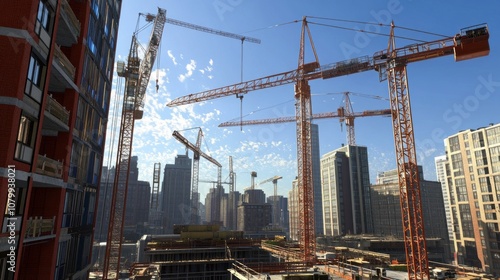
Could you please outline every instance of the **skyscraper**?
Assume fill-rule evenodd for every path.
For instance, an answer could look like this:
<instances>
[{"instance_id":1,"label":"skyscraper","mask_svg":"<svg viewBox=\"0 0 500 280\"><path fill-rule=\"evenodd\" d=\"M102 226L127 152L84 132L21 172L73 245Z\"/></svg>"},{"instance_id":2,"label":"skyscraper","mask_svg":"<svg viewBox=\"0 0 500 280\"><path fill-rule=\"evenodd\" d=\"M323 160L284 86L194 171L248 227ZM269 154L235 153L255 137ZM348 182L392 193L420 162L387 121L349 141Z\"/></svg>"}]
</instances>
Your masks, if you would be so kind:
<instances>
[{"instance_id":1,"label":"skyscraper","mask_svg":"<svg viewBox=\"0 0 500 280\"><path fill-rule=\"evenodd\" d=\"M447 173L446 164L447 162L446 155L435 157L436 174L438 182L440 182L442 190L443 200L447 227L448 235L448 239L450 243L450 252L454 252L454 243L453 224L451 214L451 209L449 193L447 182Z\"/></svg>"},{"instance_id":2,"label":"skyscraper","mask_svg":"<svg viewBox=\"0 0 500 280\"><path fill-rule=\"evenodd\" d=\"M321 173L323 200L324 230L326 236L335 236L345 234L353 234L372 233L373 229L371 210L370 188L368 162L367 148L360 146L353 146L347 145L326 154L321 158Z\"/></svg>"},{"instance_id":3,"label":"skyscraper","mask_svg":"<svg viewBox=\"0 0 500 280\"><path fill-rule=\"evenodd\" d=\"M324 235L323 218L322 194L321 181L321 170L320 163L321 159L320 156L319 129L317 124L311 124L311 141L312 163L312 174L314 198L314 207L315 227L315 231L316 235Z\"/></svg>"},{"instance_id":4,"label":"skyscraper","mask_svg":"<svg viewBox=\"0 0 500 280\"><path fill-rule=\"evenodd\" d=\"M165 233L173 233L173 224L189 224L190 221L191 209L190 197L191 193L191 178L192 160L186 155L177 155L174 164L166 164L164 170L164 178L162 188L162 210L164 214L164 225Z\"/></svg>"},{"instance_id":5,"label":"skyscraper","mask_svg":"<svg viewBox=\"0 0 500 280\"><path fill-rule=\"evenodd\" d=\"M500 271L500 132L500 124L492 125L474 130L466 130L448 137L444 140L447 159L445 169L451 208L451 215L453 224L455 253L458 263L482 268L486 272L499 275Z\"/></svg>"},{"instance_id":6,"label":"skyscraper","mask_svg":"<svg viewBox=\"0 0 500 280\"><path fill-rule=\"evenodd\" d=\"M0 188L0 208L7 209L12 205L12 211L2 212L3 232L0 236L0 279L48 279L85 278L90 267L90 259L96 198L101 169L108 112L121 1L59 1L33 0L29 1L2 1L0 16L0 57L2 63L0 70L0 117L2 124L0 131L0 178L2 186L9 186ZM15 272L9 270L8 255L12 251L16 254ZM14 203L6 204L9 189L16 195ZM15 226L7 228L7 218L15 218ZM8 237L12 233L15 237L15 243L8 244Z\"/></svg>"}]
</instances>

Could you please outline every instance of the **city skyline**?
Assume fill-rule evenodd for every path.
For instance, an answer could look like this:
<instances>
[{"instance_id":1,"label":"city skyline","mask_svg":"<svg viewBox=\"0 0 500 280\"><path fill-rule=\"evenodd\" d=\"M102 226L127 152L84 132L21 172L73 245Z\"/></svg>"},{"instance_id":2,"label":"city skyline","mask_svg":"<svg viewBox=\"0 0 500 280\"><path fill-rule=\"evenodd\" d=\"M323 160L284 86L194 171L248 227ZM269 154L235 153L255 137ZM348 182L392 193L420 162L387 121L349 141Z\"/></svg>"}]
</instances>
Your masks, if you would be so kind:
<instances>
[{"instance_id":1,"label":"city skyline","mask_svg":"<svg viewBox=\"0 0 500 280\"><path fill-rule=\"evenodd\" d=\"M241 41L166 24L158 63L152 73L143 119L136 123L133 154L142 158L140 180L151 181L154 162L171 163L175 155L184 153L184 147L171 137L172 131L201 126L206 136L201 148L223 164L223 181L228 173L228 156L233 156L234 170L237 174L237 191L250 185L250 171L258 171L257 182L278 175L283 177L278 186L278 194L286 194L297 174L295 125L293 123L255 126L219 128L221 122L239 119L240 113L240 99L231 97L172 108L164 106L172 99L189 94L295 69L297 65L300 31L300 21L304 15L358 21L360 23L348 23L340 21L325 21L312 17L310 27L321 65L366 55L370 56L387 47L387 37L324 26L329 25L343 26L356 30L371 30L387 35L390 29L375 23L388 24L393 19L396 25L453 37L462 28L486 22L491 32L489 56L455 63L452 56L443 57L408 65L408 73L412 102L418 163L422 165L429 179L435 179L434 157L444 152L443 138L464 129L481 127L500 122L499 115L482 113L495 110L495 104L499 104L500 77L494 62L499 60L499 54L495 49L500 39L500 24L496 20L495 5L488 1L481 5L464 1L457 3L436 3L428 1L403 1L343 3L320 2L314 4L254 1L196 1L198 9L192 10L192 3L177 2L173 3L156 0L145 3L125 2L122 7L123 23L119 31L116 60L124 60L128 53L131 35L138 13L155 13L157 6L167 9L167 17L220 30L236 33L261 39L261 44L245 43L243 47L243 67L241 67ZM346 91L388 97L387 83L378 81L378 73L367 72L334 79L311 82L313 113L336 111L341 104L342 92ZM392 127L390 117L356 119L356 139L358 144L368 147L372 184L378 171L396 168ZM243 98L243 116L247 119L271 118L294 115L293 85L250 92ZM320 126L320 156L346 143L345 129L341 130L338 119L313 121ZM352 96L354 111L372 110L389 108L388 101ZM200 160L200 179L212 180L216 178L217 170L206 161ZM427 41L443 38L396 28L396 35ZM200 183L200 197L207 193L211 184ZM398 38L396 44L402 46L419 42ZM312 61L310 46L306 41L306 61ZM197 136L186 131L185 137L194 142ZM106 154L113 147L108 136ZM272 185L264 185L265 193L271 193ZM416 21L423 13L429 21ZM156 77L159 81L158 93L155 89ZM109 124L115 111L112 107Z\"/></svg>"}]
</instances>

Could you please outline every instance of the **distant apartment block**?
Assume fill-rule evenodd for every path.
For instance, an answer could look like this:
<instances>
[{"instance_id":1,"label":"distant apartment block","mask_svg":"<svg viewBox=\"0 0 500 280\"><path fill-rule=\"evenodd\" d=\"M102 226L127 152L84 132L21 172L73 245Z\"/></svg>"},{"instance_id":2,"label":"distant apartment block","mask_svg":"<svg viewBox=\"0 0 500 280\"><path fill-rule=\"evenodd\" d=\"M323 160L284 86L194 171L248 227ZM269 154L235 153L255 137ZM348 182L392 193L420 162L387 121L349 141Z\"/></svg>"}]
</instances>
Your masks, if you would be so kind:
<instances>
[{"instance_id":1,"label":"distant apartment block","mask_svg":"<svg viewBox=\"0 0 500 280\"><path fill-rule=\"evenodd\" d=\"M321 159L321 172L323 203L323 212L324 234L327 236L336 236L346 234L354 234L373 233L373 227L371 205L368 160L367 147L347 145L323 155Z\"/></svg>"},{"instance_id":2,"label":"distant apartment block","mask_svg":"<svg viewBox=\"0 0 500 280\"><path fill-rule=\"evenodd\" d=\"M491 125L473 130L471 129L463 131L448 137L444 140L447 162L445 166L446 174L446 179L449 195L454 236L454 244L457 263L483 268L488 273L500 275L500 124L491 124Z\"/></svg>"},{"instance_id":3,"label":"distant apartment block","mask_svg":"<svg viewBox=\"0 0 500 280\"><path fill-rule=\"evenodd\" d=\"M246 232L257 232L261 231L272 224L272 205L265 202L265 193L260 189L246 189L243 195L243 201L238 207L238 225L237 230Z\"/></svg>"},{"instance_id":4,"label":"distant apartment block","mask_svg":"<svg viewBox=\"0 0 500 280\"><path fill-rule=\"evenodd\" d=\"M397 169L384 172L380 173L381 178L377 178L377 182L384 181L390 183L377 184L371 186L372 192L371 197L372 213L374 228L374 235L389 236L402 239L404 237L403 232L400 197L400 190L397 173ZM446 245L438 251L428 251L429 259L440 262L449 261L452 257L450 252L444 205L441 186L440 182L428 181L424 179L421 166L418 166L423 215L425 234L426 238L441 239L441 244Z\"/></svg>"},{"instance_id":5,"label":"distant apartment block","mask_svg":"<svg viewBox=\"0 0 500 280\"><path fill-rule=\"evenodd\" d=\"M288 202L288 198L284 197L281 195L277 195L276 198L273 194L273 196L269 196L267 199L267 203L273 206L272 221L273 225L277 225L280 228L284 229L285 232L288 232L289 223ZM275 202L277 202L277 211L275 212L274 213Z\"/></svg>"},{"instance_id":6,"label":"distant apartment block","mask_svg":"<svg viewBox=\"0 0 500 280\"><path fill-rule=\"evenodd\" d=\"M162 203L161 203L163 215L163 225L164 233L173 233L173 226L177 224L189 224L190 220L191 208L190 198L191 194L191 180L192 160L186 155L177 155L174 164L166 164L164 170L164 177L162 187Z\"/></svg>"}]
</instances>

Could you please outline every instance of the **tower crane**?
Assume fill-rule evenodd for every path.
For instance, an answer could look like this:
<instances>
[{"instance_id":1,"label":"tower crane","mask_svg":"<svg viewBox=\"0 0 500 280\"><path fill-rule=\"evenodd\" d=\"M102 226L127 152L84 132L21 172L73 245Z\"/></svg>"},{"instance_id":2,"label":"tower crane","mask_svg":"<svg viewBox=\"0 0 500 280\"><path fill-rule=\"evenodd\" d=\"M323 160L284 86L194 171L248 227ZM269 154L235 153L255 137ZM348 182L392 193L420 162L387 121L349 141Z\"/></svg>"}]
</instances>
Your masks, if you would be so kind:
<instances>
[{"instance_id":1,"label":"tower crane","mask_svg":"<svg viewBox=\"0 0 500 280\"><path fill-rule=\"evenodd\" d=\"M228 197L229 197L228 208L228 228L231 230L236 230L237 226L237 222L236 207L235 193L236 175L233 170L233 160L232 156L229 156L229 181L230 185Z\"/></svg>"},{"instance_id":2,"label":"tower crane","mask_svg":"<svg viewBox=\"0 0 500 280\"><path fill-rule=\"evenodd\" d=\"M123 235L123 225L127 192L134 126L135 120L142 119L146 90L162 36L165 23L174 24L180 26L231 38L238 39L242 42L260 43L259 39L252 38L188 23L177 20L166 18L166 10L159 8L157 15L139 13L139 17L143 15L147 22L153 22L153 26L147 47L141 62L138 51L139 45L137 34L144 28L137 27L133 34L126 67L124 62L117 62L117 75L125 78L125 90L119 135L115 177L111 202L111 208L103 273L104 279L117 279L120 267L121 242Z\"/></svg>"},{"instance_id":3,"label":"tower crane","mask_svg":"<svg viewBox=\"0 0 500 280\"><path fill-rule=\"evenodd\" d=\"M297 144L299 199L300 244L303 249L303 261L312 263L315 259L314 222L310 225L309 221L314 221L312 198L310 136L311 103L308 81L321 78L326 79L372 70L378 71L380 81L388 79L397 160L404 238L409 279L425 279L429 277L427 255L422 217L420 190L417 167L406 67L410 63L454 54L455 62L489 55L489 32L486 24L465 28L457 35L433 41L410 45L399 48L395 47L394 26L392 24L388 48L378 52L371 56L365 56L320 66L316 55L316 61L304 64L304 31L307 30L312 45L306 18L303 18L298 68L294 70L181 97L173 100L167 105L171 107L198 102L291 83L295 83L297 134Z\"/></svg>"},{"instance_id":4,"label":"tower crane","mask_svg":"<svg viewBox=\"0 0 500 280\"><path fill-rule=\"evenodd\" d=\"M166 16L166 10L159 8L157 15L149 19L149 21L154 21L152 30L147 48L141 63L138 54L138 47L137 30L132 37L132 43L128 57L128 64L126 68L123 62L119 63L117 69L118 75L125 78L125 94L123 100L123 104L116 162L116 171L114 181L110 210L110 218L108 228L107 243L105 255L103 274L104 279L117 279L120 268L121 245L123 234L123 226L125 214L126 202L132 146L134 126L135 121L142 118L142 110L144 106L144 99L151 72L161 39Z\"/></svg>"},{"instance_id":5,"label":"tower crane","mask_svg":"<svg viewBox=\"0 0 500 280\"><path fill-rule=\"evenodd\" d=\"M372 110L368 110L360 112L352 112L352 107L350 99L346 99L346 103L350 107L349 111L342 106L338 108L336 112L332 112L320 113L312 114L312 119L339 118L341 122L345 122L347 128L348 126L347 135L348 145L355 145L354 119L359 117L378 116L391 116L391 109ZM229 127L234 126L255 125L279 123L295 122L297 117L291 116L287 117L272 118L255 120L237 121L239 122L232 121L221 123L218 127ZM348 97L349 92L343 93Z\"/></svg>"},{"instance_id":6,"label":"tower crane","mask_svg":"<svg viewBox=\"0 0 500 280\"><path fill-rule=\"evenodd\" d=\"M273 223L276 228L279 224L280 217L279 214L278 209L277 188L277 184L278 180L284 178L281 176L275 176L273 177L268 179L261 182L260 181L260 185L270 182L272 182L274 187L274 191L273 208Z\"/></svg>"},{"instance_id":7,"label":"tower crane","mask_svg":"<svg viewBox=\"0 0 500 280\"><path fill-rule=\"evenodd\" d=\"M203 136L202 129L198 127L198 134L196 144L190 142L183 136L177 131L174 131L172 135L174 138L186 146L186 149L192 150L194 154L193 167L193 172L191 194L191 223L198 224L198 220L199 214L198 210L199 196L198 192L199 174L199 162L200 156L206 159L218 167L218 174L217 181L220 186L221 180L221 169L222 165L216 160L205 153L200 149L202 138Z\"/></svg>"}]
</instances>

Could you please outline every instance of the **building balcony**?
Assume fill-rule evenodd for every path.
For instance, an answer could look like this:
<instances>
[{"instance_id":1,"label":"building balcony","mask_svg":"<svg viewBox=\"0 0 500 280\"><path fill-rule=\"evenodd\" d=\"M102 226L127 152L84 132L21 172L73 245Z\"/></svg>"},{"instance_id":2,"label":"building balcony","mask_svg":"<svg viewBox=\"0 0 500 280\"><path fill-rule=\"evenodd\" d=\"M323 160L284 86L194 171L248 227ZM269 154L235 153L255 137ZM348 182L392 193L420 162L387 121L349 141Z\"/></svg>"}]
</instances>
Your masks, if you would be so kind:
<instances>
[{"instance_id":1,"label":"building balcony","mask_svg":"<svg viewBox=\"0 0 500 280\"><path fill-rule=\"evenodd\" d=\"M50 79L49 88L49 92L64 92L68 88L78 89L74 82L76 69L70 61L61 50L57 44L54 48L54 56L52 66L52 74Z\"/></svg>"},{"instance_id":2,"label":"building balcony","mask_svg":"<svg viewBox=\"0 0 500 280\"><path fill-rule=\"evenodd\" d=\"M70 112L53 98L53 97L49 95L46 103L45 112L45 116L43 124L43 135L47 135L56 136L58 131L69 131L69 127L68 124L69 120Z\"/></svg>"},{"instance_id":3,"label":"building balcony","mask_svg":"<svg viewBox=\"0 0 500 280\"><path fill-rule=\"evenodd\" d=\"M59 26L56 39L57 44L59 45L68 47L78 42L78 38L80 34L81 28L81 23L77 18L67 0L61 0L60 13L61 14L59 22Z\"/></svg>"},{"instance_id":4,"label":"building balcony","mask_svg":"<svg viewBox=\"0 0 500 280\"><path fill-rule=\"evenodd\" d=\"M55 236L55 215L51 218L46 218L39 216L35 216L33 217L29 217L26 224L25 241L26 242L38 240L42 238L53 237Z\"/></svg>"},{"instance_id":5,"label":"building balcony","mask_svg":"<svg viewBox=\"0 0 500 280\"><path fill-rule=\"evenodd\" d=\"M63 70L71 79L73 81L75 77L76 68L74 67L70 61L61 50L59 46L57 45L55 46L55 50L54 57L55 57L54 61L58 63L58 65L62 67Z\"/></svg>"},{"instance_id":6,"label":"building balcony","mask_svg":"<svg viewBox=\"0 0 500 280\"><path fill-rule=\"evenodd\" d=\"M37 165L36 172L39 174L45 175L57 178L62 178L63 168L63 162L52 159L42 155L38 155Z\"/></svg>"}]
</instances>

